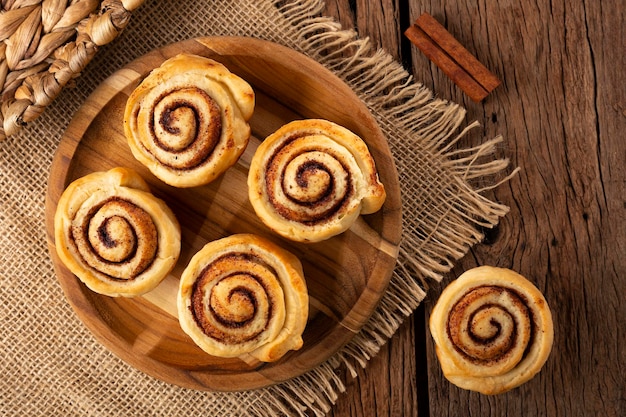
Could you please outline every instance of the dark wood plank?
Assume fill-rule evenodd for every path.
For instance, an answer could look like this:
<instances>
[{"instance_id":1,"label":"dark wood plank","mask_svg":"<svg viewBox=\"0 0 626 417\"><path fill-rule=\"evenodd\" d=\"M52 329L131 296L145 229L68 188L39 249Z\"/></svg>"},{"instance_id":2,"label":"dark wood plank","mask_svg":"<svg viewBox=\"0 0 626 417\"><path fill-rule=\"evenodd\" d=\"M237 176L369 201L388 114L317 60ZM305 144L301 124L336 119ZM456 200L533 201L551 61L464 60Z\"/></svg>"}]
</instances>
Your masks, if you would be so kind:
<instances>
[{"instance_id":1,"label":"dark wood plank","mask_svg":"<svg viewBox=\"0 0 626 417\"><path fill-rule=\"evenodd\" d=\"M414 342L413 322L407 321L395 335L368 364L365 369L357 368L357 378L347 377L348 382L345 393L341 394L335 406L328 416L388 417L403 416L417 416L417 390L415 372L415 356L412 349Z\"/></svg>"},{"instance_id":2,"label":"dark wood plank","mask_svg":"<svg viewBox=\"0 0 626 417\"><path fill-rule=\"evenodd\" d=\"M366 0L331 0L326 2L324 13L328 16L332 16L338 20L344 29L354 29L363 38L368 37L375 47L383 48L397 59L401 59L402 26L400 24L402 18L407 16L401 15L401 8L409 3L404 0L378 0L374 1Z\"/></svg>"},{"instance_id":3,"label":"dark wood plank","mask_svg":"<svg viewBox=\"0 0 626 417\"><path fill-rule=\"evenodd\" d=\"M471 103L458 89L417 51L413 51L414 74L437 92L438 96L463 103L468 109L468 118L482 121L483 131L466 139L466 145L501 133L507 138L499 153L523 169L515 179L491 193L492 197L509 205L512 210L496 230L488 231L488 242L475 247L443 282L431 290L426 301L428 313L444 286L463 271L477 265L488 264L512 268L531 279L546 296L554 314L555 338L553 351L543 371L527 384L506 394L490 397L461 390L447 382L440 371L430 335L426 335L428 350L430 414L436 416L574 415L623 415L626 410L624 374L626 311L623 302L626 286L621 276L626 270L626 262L623 256L626 234L624 218L626 178L624 167L625 148L622 131L626 128L624 76L624 7L617 1L588 4L560 1L512 2L419 2L411 0L411 15L415 17L427 10L504 81L483 104Z\"/></svg>"}]
</instances>

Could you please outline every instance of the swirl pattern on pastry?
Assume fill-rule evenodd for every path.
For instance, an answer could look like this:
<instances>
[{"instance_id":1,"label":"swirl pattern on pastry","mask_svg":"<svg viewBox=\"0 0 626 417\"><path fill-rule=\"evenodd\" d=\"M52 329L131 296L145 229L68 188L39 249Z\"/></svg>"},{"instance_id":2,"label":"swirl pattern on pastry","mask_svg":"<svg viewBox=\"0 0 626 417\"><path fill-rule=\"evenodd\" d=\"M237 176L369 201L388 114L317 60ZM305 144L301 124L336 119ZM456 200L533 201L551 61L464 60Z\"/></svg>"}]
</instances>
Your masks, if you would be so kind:
<instances>
[{"instance_id":1,"label":"swirl pattern on pastry","mask_svg":"<svg viewBox=\"0 0 626 417\"><path fill-rule=\"evenodd\" d=\"M187 54L181 54L167 60L159 67L153 70L130 95L125 108L124 121L125 134L132 152L136 159L149 168L156 177L173 186L180 187L191 187L209 183L235 163L246 148L250 135L250 128L247 122L251 117L254 109L255 96L251 86L220 63L204 57Z\"/></svg>"},{"instance_id":2,"label":"swirl pattern on pastry","mask_svg":"<svg viewBox=\"0 0 626 417\"><path fill-rule=\"evenodd\" d=\"M198 346L211 355L222 357L234 357L249 354L262 362L278 361L287 351L300 349L303 343L302 336L308 317L308 294L300 261L293 254L258 236L250 234L237 234L209 243L194 256L182 274L178 297L178 311L181 327L194 341Z\"/></svg>"},{"instance_id":3,"label":"swirl pattern on pastry","mask_svg":"<svg viewBox=\"0 0 626 417\"><path fill-rule=\"evenodd\" d=\"M329 121L317 119L291 121L267 137L261 144L253 156L248 178L249 198L256 213L265 224L279 234L291 240L305 242L315 242L327 239L347 230L360 214L370 214L380 210L386 198L384 186L379 180L374 161L364 141L350 130Z\"/></svg>"},{"instance_id":4,"label":"swirl pattern on pastry","mask_svg":"<svg viewBox=\"0 0 626 417\"><path fill-rule=\"evenodd\" d=\"M489 394L502 393L520 385L532 378L543 366L551 350L553 338L553 324L550 310L545 299L539 290L524 277L508 269L483 266L467 271L445 288L433 309L430 320L430 330L436 345L436 351L444 374L448 380L462 388Z\"/></svg>"},{"instance_id":5,"label":"swirl pattern on pastry","mask_svg":"<svg viewBox=\"0 0 626 417\"><path fill-rule=\"evenodd\" d=\"M63 264L93 291L110 296L134 296L146 293L158 285L174 266L180 254L180 227L174 215L163 201L153 196L144 180L134 171L124 168L115 168L105 172L94 172L74 181L64 191L59 201L55 215L55 242L57 253Z\"/></svg>"}]
</instances>

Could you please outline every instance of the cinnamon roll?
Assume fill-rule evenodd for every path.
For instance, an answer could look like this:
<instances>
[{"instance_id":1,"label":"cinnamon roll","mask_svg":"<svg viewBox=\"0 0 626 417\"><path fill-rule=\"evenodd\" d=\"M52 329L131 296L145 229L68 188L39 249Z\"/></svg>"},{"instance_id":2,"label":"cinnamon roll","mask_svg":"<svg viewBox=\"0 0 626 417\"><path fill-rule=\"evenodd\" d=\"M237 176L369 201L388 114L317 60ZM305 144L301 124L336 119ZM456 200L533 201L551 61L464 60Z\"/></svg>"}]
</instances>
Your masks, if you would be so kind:
<instances>
[{"instance_id":1,"label":"cinnamon roll","mask_svg":"<svg viewBox=\"0 0 626 417\"><path fill-rule=\"evenodd\" d=\"M182 274L178 296L178 311L181 328L189 335L198 346L211 355L222 357L236 357L248 354L262 362L271 362L279 359L290 350L299 350L303 344L302 336L308 317L308 294L300 260L289 252L258 236L250 234L237 234L209 243L194 256Z\"/></svg>"},{"instance_id":2,"label":"cinnamon roll","mask_svg":"<svg viewBox=\"0 0 626 417\"><path fill-rule=\"evenodd\" d=\"M436 351L445 377L459 387L487 394L498 394L523 384L540 371L549 356L553 340L553 324L550 310L544 297L538 289L524 277L508 269L482 266L467 271L444 289L432 312L429 325L436 347Z\"/></svg>"},{"instance_id":3,"label":"cinnamon roll","mask_svg":"<svg viewBox=\"0 0 626 417\"><path fill-rule=\"evenodd\" d=\"M292 121L267 137L255 152L251 164L248 178L249 198L258 217L270 228L284 237L294 241L313 242L324 240L341 233L348 229L360 214L374 213L382 207L386 197L384 186L379 180L374 161L364 141L350 130L329 121L317 119Z\"/></svg>"},{"instance_id":4,"label":"cinnamon roll","mask_svg":"<svg viewBox=\"0 0 626 417\"><path fill-rule=\"evenodd\" d=\"M174 215L164 202L151 194L147 184L136 172L125 168L115 168L105 172L94 172L74 181L64 191L59 201L55 214L55 246L60 260L88 287L95 292L110 296L134 296L146 293L158 285L174 266L179 256L181 243L180 227Z\"/></svg>"},{"instance_id":5,"label":"cinnamon roll","mask_svg":"<svg viewBox=\"0 0 626 417\"><path fill-rule=\"evenodd\" d=\"M124 113L124 131L134 157L165 183L178 187L191 187L206 184L214 180L236 162L247 146L250 135L249 120L254 112L255 96L250 85L218 62L204 57L187 54L181 54L167 60L159 67L153 70L129 96Z\"/></svg>"}]
</instances>

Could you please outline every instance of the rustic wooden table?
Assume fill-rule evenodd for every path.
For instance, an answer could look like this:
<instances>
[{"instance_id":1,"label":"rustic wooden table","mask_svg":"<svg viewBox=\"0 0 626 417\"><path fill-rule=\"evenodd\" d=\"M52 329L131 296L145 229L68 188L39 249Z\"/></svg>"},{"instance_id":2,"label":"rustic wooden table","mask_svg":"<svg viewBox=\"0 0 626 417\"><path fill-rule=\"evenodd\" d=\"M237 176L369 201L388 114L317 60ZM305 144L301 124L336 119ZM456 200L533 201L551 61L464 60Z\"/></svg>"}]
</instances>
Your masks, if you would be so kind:
<instances>
[{"instance_id":1,"label":"rustic wooden table","mask_svg":"<svg viewBox=\"0 0 626 417\"><path fill-rule=\"evenodd\" d=\"M499 154L522 169L515 178L488 195L512 209L495 229L485 231L485 241L473 248L439 284L434 283L424 303L349 387L329 416L626 416L626 255L626 142L624 136L626 129L626 5L623 0L587 1L554 0L518 1L457 0L453 2L406 0L327 0L325 12L394 55L414 76L441 97L464 105L468 111L468 121L479 120L483 132L473 132L460 147L502 134L506 138ZM552 353L540 374L521 387L497 396L487 396L459 389L443 378L427 324L430 312L444 286L467 269L480 265L508 267L530 278L544 294L552 310L556 331ZM424 11L432 15L471 52L503 81L481 104L474 103L402 35L404 31Z\"/></svg>"}]
</instances>

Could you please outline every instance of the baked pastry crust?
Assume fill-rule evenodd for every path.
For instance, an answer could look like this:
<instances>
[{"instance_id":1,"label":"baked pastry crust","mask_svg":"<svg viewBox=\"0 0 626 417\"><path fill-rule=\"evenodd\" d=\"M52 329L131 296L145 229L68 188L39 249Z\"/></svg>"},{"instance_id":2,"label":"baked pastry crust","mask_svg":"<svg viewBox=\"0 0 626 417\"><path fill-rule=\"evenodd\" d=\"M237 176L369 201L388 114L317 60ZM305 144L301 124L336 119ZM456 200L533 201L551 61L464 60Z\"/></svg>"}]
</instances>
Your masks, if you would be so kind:
<instances>
[{"instance_id":1,"label":"baked pastry crust","mask_svg":"<svg viewBox=\"0 0 626 417\"><path fill-rule=\"evenodd\" d=\"M278 360L290 350L299 350L303 344L302 335L308 319L308 293L300 261L294 255L265 239L251 234L237 234L208 243L193 257L181 276L178 298L178 311L181 328L191 337L198 346L211 355L222 357L236 357L248 354L260 361L271 362Z\"/></svg>"},{"instance_id":2,"label":"baked pastry crust","mask_svg":"<svg viewBox=\"0 0 626 417\"><path fill-rule=\"evenodd\" d=\"M256 97L251 86L220 63L205 57L183 53L167 60L159 67L154 69L129 96L124 113L124 130L130 149L137 160L150 169L153 174L167 184L178 187L190 187L206 184L214 180L236 162L247 146L250 135L250 128L247 122L252 116Z\"/></svg>"},{"instance_id":3,"label":"baked pastry crust","mask_svg":"<svg viewBox=\"0 0 626 417\"><path fill-rule=\"evenodd\" d=\"M93 291L104 295L130 297L146 293L158 285L173 268L180 254L181 238L179 224L173 213L163 201L152 195L146 182L134 170L118 167L105 172L94 172L76 180L67 187L60 198L55 214L55 241L56 251L63 264Z\"/></svg>"},{"instance_id":4,"label":"baked pastry crust","mask_svg":"<svg viewBox=\"0 0 626 417\"><path fill-rule=\"evenodd\" d=\"M553 342L553 324L550 310L542 293L528 280L512 270L487 266L482 266L467 271L445 288L433 309L430 319L430 330L436 345L436 351L445 377L459 387L487 394L498 394L523 384L539 372L548 358Z\"/></svg>"},{"instance_id":5,"label":"baked pastry crust","mask_svg":"<svg viewBox=\"0 0 626 417\"><path fill-rule=\"evenodd\" d=\"M360 214L370 214L380 210L386 198L385 189L378 176L374 161L364 141L351 131L330 121L319 119L295 120L283 126L266 138L256 151L251 162L248 179L249 199L258 217L270 228L287 239L303 242L318 242L347 231Z\"/></svg>"}]
</instances>

